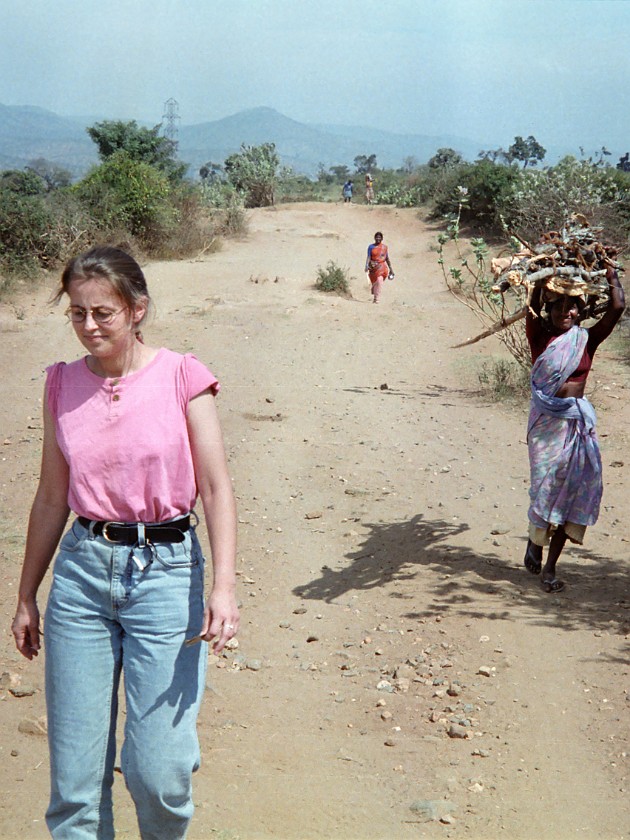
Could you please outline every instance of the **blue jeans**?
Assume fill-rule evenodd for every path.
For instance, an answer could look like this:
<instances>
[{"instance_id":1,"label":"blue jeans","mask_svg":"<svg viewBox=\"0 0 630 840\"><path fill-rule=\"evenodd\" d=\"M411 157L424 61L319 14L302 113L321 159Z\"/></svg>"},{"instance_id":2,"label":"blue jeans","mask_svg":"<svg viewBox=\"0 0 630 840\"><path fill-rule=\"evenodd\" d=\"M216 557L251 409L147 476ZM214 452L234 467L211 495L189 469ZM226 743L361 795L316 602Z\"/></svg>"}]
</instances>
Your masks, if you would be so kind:
<instances>
[{"instance_id":1,"label":"blue jeans","mask_svg":"<svg viewBox=\"0 0 630 840\"><path fill-rule=\"evenodd\" d=\"M207 648L205 642L186 648L184 640L200 632L203 616L203 556L193 528L187 532L185 541L137 548L106 542L75 521L60 543L45 619L46 692L51 769L51 801L45 817L52 837L67 840L109 840L114 837L112 803L119 682L122 671L127 711L120 765L135 806L142 840L173 840L184 837L193 812L191 777L200 761L196 722L204 686Z\"/></svg>"}]
</instances>

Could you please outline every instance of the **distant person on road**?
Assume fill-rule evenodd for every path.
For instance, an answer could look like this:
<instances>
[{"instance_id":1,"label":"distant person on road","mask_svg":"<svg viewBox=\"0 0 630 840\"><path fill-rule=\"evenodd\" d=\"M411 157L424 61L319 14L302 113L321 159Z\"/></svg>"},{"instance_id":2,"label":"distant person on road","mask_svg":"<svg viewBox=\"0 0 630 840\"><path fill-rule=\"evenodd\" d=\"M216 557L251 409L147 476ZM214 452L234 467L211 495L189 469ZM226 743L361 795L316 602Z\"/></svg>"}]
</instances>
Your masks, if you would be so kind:
<instances>
[{"instance_id":1,"label":"distant person on road","mask_svg":"<svg viewBox=\"0 0 630 840\"><path fill-rule=\"evenodd\" d=\"M565 584L556 578L556 565L567 539L581 545L587 528L597 521L602 493L601 459L595 428L596 419L592 405L584 396L586 382L597 347L609 336L624 310L624 293L615 270L608 267L609 301L605 313L594 325L586 329L579 326L581 312L585 304L585 298L536 290L526 320L526 332L534 362L531 374L532 396L527 438L531 472L529 519L529 534L524 563L530 573L541 576L542 589L549 593L561 591ZM549 546L547 559L543 567L543 548ZM544 305L548 318L540 317Z\"/></svg>"},{"instance_id":2,"label":"distant person on road","mask_svg":"<svg viewBox=\"0 0 630 840\"><path fill-rule=\"evenodd\" d=\"M218 654L238 630L239 616L235 593L235 506L214 399L220 385L210 371L194 357L144 345L140 330L151 302L141 267L124 251L106 246L92 249L67 263L56 298L69 297L68 320L88 354L71 363L59 362L48 368L44 399L44 432L40 479L30 515L16 614L11 626L18 651L29 660L38 655L42 640L36 593L57 551L45 620L45 680L51 772L51 794L45 822L56 840L114 838L112 795L115 768L119 684L124 676L125 709L124 736L119 764L136 809L141 838L176 840L184 838L194 809L191 782L200 760L196 723L205 683L208 640ZM195 532L197 496L201 499L210 541L213 571L210 595L204 606L204 556ZM62 538L70 510L77 515Z\"/></svg>"},{"instance_id":3,"label":"distant person on road","mask_svg":"<svg viewBox=\"0 0 630 840\"><path fill-rule=\"evenodd\" d=\"M388 248L383 242L383 236L382 232L378 231L374 234L374 243L368 246L365 268L371 287L371 291L373 298L373 303L379 303L381 293L384 281L387 279L393 280L395 276L391 264L388 253Z\"/></svg>"},{"instance_id":4,"label":"distant person on road","mask_svg":"<svg viewBox=\"0 0 630 840\"><path fill-rule=\"evenodd\" d=\"M342 192L344 201L344 203L351 203L353 194L353 184L352 180L348 180L344 183Z\"/></svg>"},{"instance_id":5,"label":"distant person on road","mask_svg":"<svg viewBox=\"0 0 630 840\"><path fill-rule=\"evenodd\" d=\"M368 172L365 176L365 199L367 204L369 205L373 204L374 199L374 195L373 180L372 175Z\"/></svg>"}]
</instances>

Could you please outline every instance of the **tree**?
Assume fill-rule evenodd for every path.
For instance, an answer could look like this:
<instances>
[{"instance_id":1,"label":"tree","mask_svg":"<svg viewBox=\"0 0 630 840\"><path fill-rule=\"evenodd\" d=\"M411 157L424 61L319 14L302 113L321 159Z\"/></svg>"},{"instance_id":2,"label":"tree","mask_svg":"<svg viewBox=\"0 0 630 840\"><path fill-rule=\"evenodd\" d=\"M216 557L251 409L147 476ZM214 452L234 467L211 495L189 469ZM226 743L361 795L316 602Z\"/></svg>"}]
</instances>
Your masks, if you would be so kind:
<instances>
[{"instance_id":1,"label":"tree","mask_svg":"<svg viewBox=\"0 0 630 840\"><path fill-rule=\"evenodd\" d=\"M593 154L588 157L587 162L595 168L608 168L609 164L605 159L605 157L610 156L611 152L604 146L603 146ZM585 158L585 152L584 147L580 146L580 153L583 159Z\"/></svg>"},{"instance_id":2,"label":"tree","mask_svg":"<svg viewBox=\"0 0 630 840\"><path fill-rule=\"evenodd\" d=\"M410 174L414 172L418 167L418 161L416 157L412 155L404 157L402 169L406 174Z\"/></svg>"},{"instance_id":3,"label":"tree","mask_svg":"<svg viewBox=\"0 0 630 840\"><path fill-rule=\"evenodd\" d=\"M223 165L210 161L208 161L200 167L199 172L200 178L206 183L210 184L221 180L223 172Z\"/></svg>"},{"instance_id":4,"label":"tree","mask_svg":"<svg viewBox=\"0 0 630 840\"><path fill-rule=\"evenodd\" d=\"M175 160L176 146L170 139L159 135L161 123L150 129L138 126L135 120L126 122L122 121L104 121L87 128L86 131L97 146L100 159L105 161L118 151L124 151L131 160L148 164L162 172L175 181L183 179L187 165Z\"/></svg>"},{"instance_id":5,"label":"tree","mask_svg":"<svg viewBox=\"0 0 630 840\"><path fill-rule=\"evenodd\" d=\"M546 154L546 151L531 134L525 141L521 136L516 136L514 142L508 149L506 156L510 162L519 161L523 163L523 170L528 166L536 166L538 162L543 160Z\"/></svg>"},{"instance_id":6,"label":"tree","mask_svg":"<svg viewBox=\"0 0 630 840\"><path fill-rule=\"evenodd\" d=\"M34 173L45 182L48 191L51 192L60 188L69 186L72 181L72 175L70 171L57 165L50 161L44 158L37 158L28 163L27 170Z\"/></svg>"},{"instance_id":7,"label":"tree","mask_svg":"<svg viewBox=\"0 0 630 840\"><path fill-rule=\"evenodd\" d=\"M371 172L377 168L377 159L375 154L370 154L369 156L363 155L359 155L355 157L353 162L355 167L356 174L364 174Z\"/></svg>"},{"instance_id":8,"label":"tree","mask_svg":"<svg viewBox=\"0 0 630 840\"><path fill-rule=\"evenodd\" d=\"M626 172L630 172L630 153L626 152L624 156L620 157L617 165L616 166L617 169Z\"/></svg>"},{"instance_id":9,"label":"tree","mask_svg":"<svg viewBox=\"0 0 630 840\"><path fill-rule=\"evenodd\" d=\"M259 146L248 146L242 143L240 152L231 155L224 161L224 167L229 181L235 188L244 194L246 206L251 207L269 206L274 204L275 192L279 159L274 143L265 143Z\"/></svg>"},{"instance_id":10,"label":"tree","mask_svg":"<svg viewBox=\"0 0 630 840\"><path fill-rule=\"evenodd\" d=\"M329 171L334 178L339 182L345 182L350 175L350 170L348 166L344 165L337 165L329 167Z\"/></svg>"},{"instance_id":11,"label":"tree","mask_svg":"<svg viewBox=\"0 0 630 840\"><path fill-rule=\"evenodd\" d=\"M442 169L451 168L464 162L461 155L451 148L447 147L444 148L439 148L435 154L428 162L428 166L433 169Z\"/></svg>"},{"instance_id":12,"label":"tree","mask_svg":"<svg viewBox=\"0 0 630 840\"><path fill-rule=\"evenodd\" d=\"M490 150L481 150L478 154L478 159L489 161L496 164L498 161L507 162L508 155L503 148L499 147L498 149Z\"/></svg>"},{"instance_id":13,"label":"tree","mask_svg":"<svg viewBox=\"0 0 630 840\"><path fill-rule=\"evenodd\" d=\"M333 173L329 170L327 170L324 163L320 162L318 166L317 175L317 181L321 184L327 185L334 183L335 177Z\"/></svg>"}]
</instances>

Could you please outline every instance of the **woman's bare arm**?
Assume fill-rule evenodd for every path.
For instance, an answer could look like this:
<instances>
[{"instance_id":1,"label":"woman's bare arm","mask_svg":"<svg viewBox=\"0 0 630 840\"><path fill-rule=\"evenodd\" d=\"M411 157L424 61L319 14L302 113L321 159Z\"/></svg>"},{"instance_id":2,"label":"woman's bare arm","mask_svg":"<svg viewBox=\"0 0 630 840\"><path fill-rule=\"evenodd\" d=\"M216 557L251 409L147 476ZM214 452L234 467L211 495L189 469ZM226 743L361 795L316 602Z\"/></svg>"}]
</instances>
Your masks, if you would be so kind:
<instances>
[{"instance_id":1,"label":"woman's bare arm","mask_svg":"<svg viewBox=\"0 0 630 840\"><path fill-rule=\"evenodd\" d=\"M607 278L609 286L609 302L606 311L596 324L589 328L589 339L597 346L609 336L620 318L625 308L625 297L623 288L620 283L617 271L612 268L608 268L607 274Z\"/></svg>"},{"instance_id":2,"label":"woman's bare arm","mask_svg":"<svg viewBox=\"0 0 630 840\"><path fill-rule=\"evenodd\" d=\"M216 639L214 650L219 653L226 642L238 629L239 617L236 595L236 506L227 464L222 436L214 399L209 390L190 400L187 417L189 434L197 484L203 508L210 542L213 570L213 582L203 626L199 633L209 641Z\"/></svg>"},{"instance_id":3,"label":"woman's bare arm","mask_svg":"<svg viewBox=\"0 0 630 840\"><path fill-rule=\"evenodd\" d=\"M53 419L46 407L44 413L44 437L40 477L29 518L25 552L18 594L18 604L12 628L17 648L28 660L36 656L40 647L39 612L36 598L38 590L52 559L66 524L69 512L67 501L69 476L67 463L57 443Z\"/></svg>"}]
</instances>

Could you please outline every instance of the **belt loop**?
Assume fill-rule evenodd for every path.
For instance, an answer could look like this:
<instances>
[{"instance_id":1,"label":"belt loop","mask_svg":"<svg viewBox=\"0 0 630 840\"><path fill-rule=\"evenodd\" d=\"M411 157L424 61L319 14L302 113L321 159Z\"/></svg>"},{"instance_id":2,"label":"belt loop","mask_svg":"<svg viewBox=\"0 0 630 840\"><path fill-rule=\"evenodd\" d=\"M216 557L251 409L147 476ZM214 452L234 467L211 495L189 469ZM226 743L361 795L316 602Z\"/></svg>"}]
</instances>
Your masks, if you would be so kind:
<instances>
[{"instance_id":1,"label":"belt loop","mask_svg":"<svg viewBox=\"0 0 630 840\"><path fill-rule=\"evenodd\" d=\"M147 545L145 534L145 523L137 523L137 544L139 548L143 548Z\"/></svg>"},{"instance_id":2,"label":"belt loop","mask_svg":"<svg viewBox=\"0 0 630 840\"><path fill-rule=\"evenodd\" d=\"M95 525L97 524L95 520L91 520L89 521L88 530L89 536L91 539L95 539L94 530Z\"/></svg>"}]
</instances>

